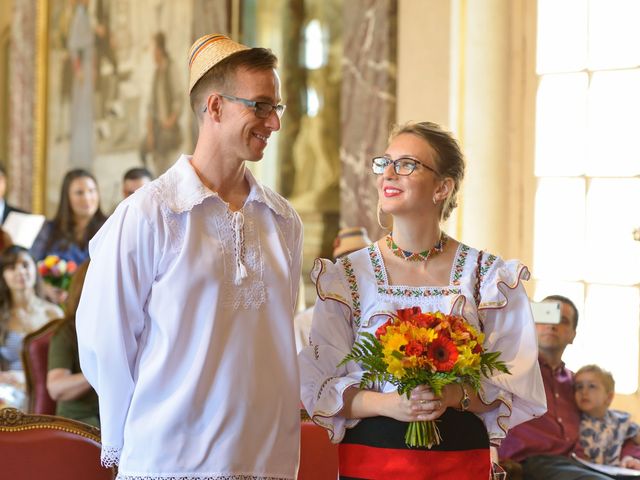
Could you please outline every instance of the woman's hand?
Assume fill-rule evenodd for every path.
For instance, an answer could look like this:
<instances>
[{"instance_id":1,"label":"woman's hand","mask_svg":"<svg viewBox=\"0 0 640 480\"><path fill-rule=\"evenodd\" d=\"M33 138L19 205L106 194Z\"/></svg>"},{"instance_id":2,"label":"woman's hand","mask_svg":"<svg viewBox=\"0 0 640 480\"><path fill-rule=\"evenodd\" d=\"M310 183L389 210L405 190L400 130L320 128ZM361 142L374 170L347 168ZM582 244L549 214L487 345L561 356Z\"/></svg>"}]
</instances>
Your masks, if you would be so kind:
<instances>
[{"instance_id":1,"label":"woman's hand","mask_svg":"<svg viewBox=\"0 0 640 480\"><path fill-rule=\"evenodd\" d=\"M45 298L53 303L60 305L64 303L68 295L68 293L64 290L45 282L44 281L42 287Z\"/></svg>"},{"instance_id":2,"label":"woman's hand","mask_svg":"<svg viewBox=\"0 0 640 480\"><path fill-rule=\"evenodd\" d=\"M381 404L381 414L405 422L434 420L440 417L444 412L448 406L442 396L436 396L434 392L428 387L423 385L418 387L411 391L410 399L405 395L401 395L396 392L391 392L383 394L383 398Z\"/></svg>"},{"instance_id":3,"label":"woman's hand","mask_svg":"<svg viewBox=\"0 0 640 480\"><path fill-rule=\"evenodd\" d=\"M640 460L630 456L624 456L621 461L621 465L623 468L627 468L636 470L640 470Z\"/></svg>"}]
</instances>

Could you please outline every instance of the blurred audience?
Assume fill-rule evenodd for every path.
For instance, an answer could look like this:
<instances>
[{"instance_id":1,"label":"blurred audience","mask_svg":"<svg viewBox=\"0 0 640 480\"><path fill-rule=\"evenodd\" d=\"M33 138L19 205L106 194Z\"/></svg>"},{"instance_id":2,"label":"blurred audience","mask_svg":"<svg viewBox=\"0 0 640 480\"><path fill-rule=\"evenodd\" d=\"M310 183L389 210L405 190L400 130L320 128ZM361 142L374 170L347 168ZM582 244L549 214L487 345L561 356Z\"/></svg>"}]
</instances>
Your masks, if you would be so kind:
<instances>
[{"instance_id":1,"label":"blurred audience","mask_svg":"<svg viewBox=\"0 0 640 480\"><path fill-rule=\"evenodd\" d=\"M611 404L615 395L615 381L611 373L596 365L585 365L576 372L574 381L575 387L575 398L578 409L582 412L581 416L579 440L583 453L583 458L594 463L617 466L633 469L640 470L640 460L628 455L621 458L622 447L625 441L630 440L636 444L640 444L640 426L633 422L629 413L610 409Z\"/></svg>"},{"instance_id":2,"label":"blurred audience","mask_svg":"<svg viewBox=\"0 0 640 480\"><path fill-rule=\"evenodd\" d=\"M128 197L141 187L154 179L151 173L147 168L141 167L135 167L126 171L123 177L122 186L122 193L124 198Z\"/></svg>"},{"instance_id":3,"label":"blurred audience","mask_svg":"<svg viewBox=\"0 0 640 480\"><path fill-rule=\"evenodd\" d=\"M60 198L57 213L52 221L47 221L42 228L32 247L32 254L36 260L41 260L50 255L56 255L62 259L80 264L88 259L88 242L100 228L106 219L100 207L100 197L97 183L93 175L84 169L73 169L66 174L62 183ZM46 298L60 305L66 299L67 293L61 289L45 283L43 287Z\"/></svg>"},{"instance_id":4,"label":"blurred audience","mask_svg":"<svg viewBox=\"0 0 640 480\"><path fill-rule=\"evenodd\" d=\"M49 321L63 316L62 309L40 297L40 281L34 260L27 250L19 246L10 246L0 256L0 403L22 408L24 401L24 375L21 354L23 340L26 334L33 332Z\"/></svg>"},{"instance_id":5,"label":"blurred audience","mask_svg":"<svg viewBox=\"0 0 640 480\"><path fill-rule=\"evenodd\" d=\"M18 212L25 213L24 211L11 205L6 202L5 197L7 185L7 176L5 168L0 164L0 216L1 220L0 224L5 222L6 219L10 212L14 211Z\"/></svg>"},{"instance_id":6,"label":"blurred audience","mask_svg":"<svg viewBox=\"0 0 640 480\"><path fill-rule=\"evenodd\" d=\"M558 295L552 295L543 300L561 302L561 321L557 324L536 324L536 328L539 352L539 363L546 393L547 411L543 416L529 421L510 429L499 450L501 464L508 466L512 460L521 464L525 480L576 480L580 479L605 480L611 477L593 471L573 459L571 455L575 453L579 456L584 456L579 440L580 412L575 402L574 389L574 374L564 364L562 357L567 346L572 343L576 335L579 314L575 304L568 298ZM631 445L625 444L622 454L637 457L640 452Z\"/></svg>"},{"instance_id":7,"label":"blurred audience","mask_svg":"<svg viewBox=\"0 0 640 480\"><path fill-rule=\"evenodd\" d=\"M80 367L76 332L75 327L75 316L89 262L89 259L81 265L73 276L65 306L65 318L54 334L49 348L47 386L50 396L57 402L56 415L81 421L99 427L98 397L82 373Z\"/></svg>"},{"instance_id":8,"label":"blurred audience","mask_svg":"<svg viewBox=\"0 0 640 480\"><path fill-rule=\"evenodd\" d=\"M333 259L336 260L351 253L366 247L372 243L365 228L361 227L351 227L341 229L335 239L333 245ZM314 310L312 306L294 315L294 329L297 352L309 344L309 336Z\"/></svg>"}]
</instances>

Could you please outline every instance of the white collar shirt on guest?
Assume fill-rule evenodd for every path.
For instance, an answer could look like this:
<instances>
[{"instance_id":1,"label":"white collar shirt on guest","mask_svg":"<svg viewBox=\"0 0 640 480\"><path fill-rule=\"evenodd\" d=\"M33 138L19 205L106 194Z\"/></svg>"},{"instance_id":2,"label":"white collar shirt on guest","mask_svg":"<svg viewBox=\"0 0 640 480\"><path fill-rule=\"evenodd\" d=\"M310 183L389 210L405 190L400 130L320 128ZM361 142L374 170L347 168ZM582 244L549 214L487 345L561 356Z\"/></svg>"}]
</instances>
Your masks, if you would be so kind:
<instances>
[{"instance_id":1,"label":"white collar shirt on guest","mask_svg":"<svg viewBox=\"0 0 640 480\"><path fill-rule=\"evenodd\" d=\"M82 371L99 395L104 464L119 464L119 479L293 479L297 472L299 442L299 385L293 322L301 265L302 226L298 216L285 199L258 183L246 169L250 192L241 211L234 214L223 200L201 183L187 156L183 156L167 172L123 201L90 243L91 262L76 319Z\"/></svg>"}]
</instances>

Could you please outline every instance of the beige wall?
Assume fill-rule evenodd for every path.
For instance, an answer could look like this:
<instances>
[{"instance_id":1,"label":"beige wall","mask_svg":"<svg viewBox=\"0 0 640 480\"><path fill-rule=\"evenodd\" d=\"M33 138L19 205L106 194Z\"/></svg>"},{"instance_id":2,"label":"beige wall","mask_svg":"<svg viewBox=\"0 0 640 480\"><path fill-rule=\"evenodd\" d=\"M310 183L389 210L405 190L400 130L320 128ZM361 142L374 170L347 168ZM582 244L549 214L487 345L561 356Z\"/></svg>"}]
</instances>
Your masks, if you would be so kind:
<instances>
[{"instance_id":1,"label":"beige wall","mask_svg":"<svg viewBox=\"0 0 640 480\"><path fill-rule=\"evenodd\" d=\"M8 154L8 107L8 96L5 96L8 86L8 72L5 68L8 64L8 46L10 34L10 26L12 2L7 0L0 2L0 162L6 166L6 157Z\"/></svg>"},{"instance_id":2,"label":"beige wall","mask_svg":"<svg viewBox=\"0 0 640 480\"><path fill-rule=\"evenodd\" d=\"M397 121L428 119L449 127L460 140L467 157L467 169L459 207L454 218L444 227L462 241L507 257L515 257L531 262L531 235L523 235L522 215L527 190L522 183L533 184L531 168L522 154L520 122L523 117L522 79L516 77L522 70L524 56L521 50L523 3L517 0L510 2L502 0L399 0Z\"/></svg>"}]
</instances>

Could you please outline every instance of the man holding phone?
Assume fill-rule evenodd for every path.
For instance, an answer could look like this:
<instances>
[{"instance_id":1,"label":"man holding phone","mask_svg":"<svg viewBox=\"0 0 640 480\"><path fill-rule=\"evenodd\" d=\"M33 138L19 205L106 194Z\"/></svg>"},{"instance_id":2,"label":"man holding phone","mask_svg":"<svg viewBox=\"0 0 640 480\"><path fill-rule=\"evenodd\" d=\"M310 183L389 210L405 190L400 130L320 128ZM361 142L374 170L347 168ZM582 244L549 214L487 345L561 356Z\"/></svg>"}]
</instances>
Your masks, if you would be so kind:
<instances>
[{"instance_id":1,"label":"man holding phone","mask_svg":"<svg viewBox=\"0 0 640 480\"><path fill-rule=\"evenodd\" d=\"M541 416L510 429L499 450L499 458L515 460L523 465L524 480L581 480L585 479L606 480L612 478L598 473L571 459L571 453L580 454L579 438L580 413L574 401L574 373L565 366L562 357L567 346L573 343L576 334L579 314L575 304L568 298L558 295L553 295L545 298L542 302L558 302L560 306L560 318L558 323L539 323L543 321L551 321L551 317L535 317L539 352L539 363L545 389L547 402L547 412ZM634 452L626 452L636 456Z\"/></svg>"}]
</instances>

